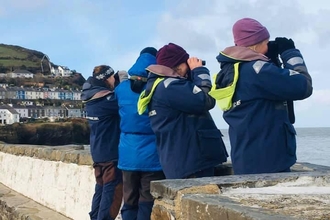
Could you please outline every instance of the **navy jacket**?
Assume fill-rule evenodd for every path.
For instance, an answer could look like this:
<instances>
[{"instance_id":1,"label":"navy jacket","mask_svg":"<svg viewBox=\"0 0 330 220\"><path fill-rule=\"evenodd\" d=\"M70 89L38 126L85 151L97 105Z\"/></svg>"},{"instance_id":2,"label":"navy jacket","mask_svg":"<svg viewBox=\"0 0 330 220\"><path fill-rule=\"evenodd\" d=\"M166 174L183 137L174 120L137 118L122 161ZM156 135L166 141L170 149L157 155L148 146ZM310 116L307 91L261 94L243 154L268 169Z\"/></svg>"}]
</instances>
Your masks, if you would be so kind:
<instances>
[{"instance_id":1,"label":"navy jacket","mask_svg":"<svg viewBox=\"0 0 330 220\"><path fill-rule=\"evenodd\" d=\"M94 162L97 163L114 161L118 161L118 148L120 131L119 127L120 119L118 112L118 104L113 92L106 88L105 85L99 85L100 83L92 77L89 77L83 86L83 91L81 97L86 105L87 118L90 126L90 145L91 155Z\"/></svg>"},{"instance_id":2,"label":"navy jacket","mask_svg":"<svg viewBox=\"0 0 330 220\"><path fill-rule=\"evenodd\" d=\"M137 104L140 94L132 91L131 84L136 80L142 80L135 78L137 77L144 78L146 82L147 73L145 68L152 64L156 63L156 58L148 53L140 55L135 64L129 69L128 73L132 79L124 81L118 85L115 91L118 100L119 112L121 119L121 125L120 123L121 132L119 148L119 158L118 167L123 170L134 171L158 171L162 170L159 160L156 145L156 137L151 128L147 110L142 116L137 113ZM145 85L141 85L141 92L145 87L146 83L142 83Z\"/></svg>"},{"instance_id":3,"label":"navy jacket","mask_svg":"<svg viewBox=\"0 0 330 220\"><path fill-rule=\"evenodd\" d=\"M286 100L301 100L309 97L312 93L312 82L301 53L296 49L292 49L282 52L281 57L284 65L283 69L276 66L267 60L268 58L247 48L241 47L229 47L216 58L221 64L220 76L217 77L217 87L226 87L232 81L233 67L234 63L240 62L239 76L233 98L233 107L229 110L224 112L223 116L225 120L229 125L229 132L231 147L231 157L235 174L243 174L270 173L283 171L289 168L296 162L296 132L288 117Z\"/></svg>"},{"instance_id":4,"label":"navy jacket","mask_svg":"<svg viewBox=\"0 0 330 220\"><path fill-rule=\"evenodd\" d=\"M194 173L205 169L213 167L226 161L228 156L222 139L222 134L217 128L208 110L212 109L215 104L215 100L207 94L211 87L211 83L208 69L204 67L198 67L191 72L191 80L181 77L175 73L172 69L159 65L154 65L147 68L151 71L147 82L146 95L151 90L154 81L160 77L165 79L158 84L155 90L149 105L149 114L152 128L156 135L157 139L157 145L161 164L166 178L170 179L185 178Z\"/></svg>"}]
</instances>

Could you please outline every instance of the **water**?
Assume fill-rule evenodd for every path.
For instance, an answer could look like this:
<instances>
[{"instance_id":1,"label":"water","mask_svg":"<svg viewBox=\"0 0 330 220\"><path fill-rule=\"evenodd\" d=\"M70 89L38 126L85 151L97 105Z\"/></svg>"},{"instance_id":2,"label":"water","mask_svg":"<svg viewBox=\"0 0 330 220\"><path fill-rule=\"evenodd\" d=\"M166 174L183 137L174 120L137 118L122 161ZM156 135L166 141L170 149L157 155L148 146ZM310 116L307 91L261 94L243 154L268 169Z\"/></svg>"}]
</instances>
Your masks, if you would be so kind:
<instances>
[{"instance_id":1,"label":"water","mask_svg":"<svg viewBox=\"0 0 330 220\"><path fill-rule=\"evenodd\" d=\"M296 135L297 145L297 162L306 162L321 165L330 166L330 126L325 128L296 128L297 136ZM228 153L230 153L230 144L228 134L228 130L224 129L220 129L224 136L223 139L226 145Z\"/></svg>"}]
</instances>

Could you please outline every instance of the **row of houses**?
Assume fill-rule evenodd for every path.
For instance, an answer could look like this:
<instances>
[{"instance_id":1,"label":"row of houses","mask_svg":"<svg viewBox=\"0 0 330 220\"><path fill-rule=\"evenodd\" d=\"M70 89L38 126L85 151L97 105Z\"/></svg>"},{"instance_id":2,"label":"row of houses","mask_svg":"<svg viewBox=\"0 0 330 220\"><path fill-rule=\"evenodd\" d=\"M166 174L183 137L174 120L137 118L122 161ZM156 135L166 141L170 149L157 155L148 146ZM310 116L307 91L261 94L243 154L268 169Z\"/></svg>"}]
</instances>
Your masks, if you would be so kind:
<instances>
[{"instance_id":1,"label":"row of houses","mask_svg":"<svg viewBox=\"0 0 330 220\"><path fill-rule=\"evenodd\" d=\"M20 122L20 118L70 118L85 117L85 113L84 110L79 108L62 106L63 107L45 106L28 106L18 105L4 104L0 104L0 125L6 125L15 123Z\"/></svg>"},{"instance_id":2,"label":"row of houses","mask_svg":"<svg viewBox=\"0 0 330 220\"><path fill-rule=\"evenodd\" d=\"M24 70L18 69L11 72L5 73L0 73L0 77L19 78L34 78L34 74L31 72L27 70ZM68 77L72 75L74 73L68 67L62 66L52 66L50 72L51 70L52 75L58 77Z\"/></svg>"},{"instance_id":3,"label":"row of houses","mask_svg":"<svg viewBox=\"0 0 330 220\"><path fill-rule=\"evenodd\" d=\"M37 88L15 87L0 87L0 99L12 99L29 100L44 99L65 100L81 100L80 95L81 95L81 91L77 90L67 90L59 89Z\"/></svg>"}]
</instances>

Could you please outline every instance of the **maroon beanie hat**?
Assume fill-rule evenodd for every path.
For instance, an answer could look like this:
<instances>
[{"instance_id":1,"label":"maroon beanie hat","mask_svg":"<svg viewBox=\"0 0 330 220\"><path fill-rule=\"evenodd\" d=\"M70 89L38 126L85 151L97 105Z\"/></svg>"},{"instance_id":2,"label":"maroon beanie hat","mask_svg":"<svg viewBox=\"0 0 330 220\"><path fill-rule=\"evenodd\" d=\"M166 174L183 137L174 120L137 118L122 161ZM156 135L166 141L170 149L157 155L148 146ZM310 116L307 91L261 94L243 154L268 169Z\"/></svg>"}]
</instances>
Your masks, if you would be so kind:
<instances>
[{"instance_id":1,"label":"maroon beanie hat","mask_svg":"<svg viewBox=\"0 0 330 220\"><path fill-rule=\"evenodd\" d=\"M234 41L237 46L243 46L245 47L254 45L259 43L269 38L270 36L268 30L261 24L257 21L253 19L249 18L245 18L238 20L233 26L232 30L234 38Z\"/></svg>"},{"instance_id":2,"label":"maroon beanie hat","mask_svg":"<svg viewBox=\"0 0 330 220\"><path fill-rule=\"evenodd\" d=\"M164 46L160 49L158 51L156 57L157 64L166 66L172 68L173 68L183 63L187 62L189 55L183 48L173 43L169 43L169 44Z\"/></svg>"}]
</instances>

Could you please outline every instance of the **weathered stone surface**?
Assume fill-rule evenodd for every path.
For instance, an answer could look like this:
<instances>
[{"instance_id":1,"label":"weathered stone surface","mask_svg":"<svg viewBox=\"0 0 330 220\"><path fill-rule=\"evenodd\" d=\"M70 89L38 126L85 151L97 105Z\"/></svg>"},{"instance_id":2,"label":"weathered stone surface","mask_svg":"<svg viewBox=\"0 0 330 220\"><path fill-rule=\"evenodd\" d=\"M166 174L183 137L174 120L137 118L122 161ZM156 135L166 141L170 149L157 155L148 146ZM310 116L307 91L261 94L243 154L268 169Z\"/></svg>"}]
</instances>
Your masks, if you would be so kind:
<instances>
[{"instance_id":1,"label":"weathered stone surface","mask_svg":"<svg viewBox=\"0 0 330 220\"><path fill-rule=\"evenodd\" d=\"M248 187L265 186L269 186L274 185L280 182L285 182L294 180L301 176L307 175L308 176L317 176L326 173L330 172L330 167L322 166L306 163L300 163L293 167L294 172L284 173L265 174L251 175L237 175L213 177L191 179L167 180L155 181L151 183L151 191L152 195L156 198L164 198L172 200L176 197L178 192L184 189L194 187L209 185L216 185L220 187L232 186L239 187L243 186Z\"/></svg>"},{"instance_id":2,"label":"weathered stone surface","mask_svg":"<svg viewBox=\"0 0 330 220\"><path fill-rule=\"evenodd\" d=\"M70 219L50 209L45 207L22 195L8 188L1 184L0 185L0 219L3 220L61 220L68 220Z\"/></svg>"},{"instance_id":3,"label":"weathered stone surface","mask_svg":"<svg viewBox=\"0 0 330 220\"><path fill-rule=\"evenodd\" d=\"M258 208L254 208L244 207L239 204L228 199L222 197L218 195L206 195L196 194L194 195L190 194L183 197L182 200L182 214L181 219L197 220L202 220L206 219L209 220L250 220L290 220L295 218L288 217L280 214L271 213L264 210Z\"/></svg>"},{"instance_id":4,"label":"weathered stone surface","mask_svg":"<svg viewBox=\"0 0 330 220\"><path fill-rule=\"evenodd\" d=\"M164 208L164 206L156 204L153 206L153 210L151 216L151 220L171 220L175 219L173 213L173 211L169 209Z\"/></svg>"},{"instance_id":5,"label":"weathered stone surface","mask_svg":"<svg viewBox=\"0 0 330 220\"><path fill-rule=\"evenodd\" d=\"M19 156L25 156L32 157L45 160L54 161L61 161L67 163L75 163L79 165L92 165L93 163L91 158L89 149L85 149L83 145L74 145L54 146L50 146L28 145L15 145L0 143L0 152L11 154Z\"/></svg>"},{"instance_id":6,"label":"weathered stone surface","mask_svg":"<svg viewBox=\"0 0 330 220\"><path fill-rule=\"evenodd\" d=\"M290 215L282 217L281 214L262 209L256 211L255 209L247 207L240 208L243 204L238 205L231 199L226 199L221 195L222 191L228 188L236 188L243 187L253 188L273 186L279 183L291 182L303 177L309 177L317 181L320 179L326 180L330 178L330 167L314 165L312 164L304 163L302 164L297 164L292 168L293 172L287 173L260 174L256 175L227 175L227 169L225 176L191 179L167 180L155 181L151 183L151 193L156 199L156 207L153 211L154 219L161 219L169 216L176 220L191 219L280 219L292 219ZM207 213L213 210L209 217ZM189 215L194 212L197 215ZM231 167L229 166L223 168L226 169ZM263 214L258 215L259 211Z\"/></svg>"}]
</instances>

